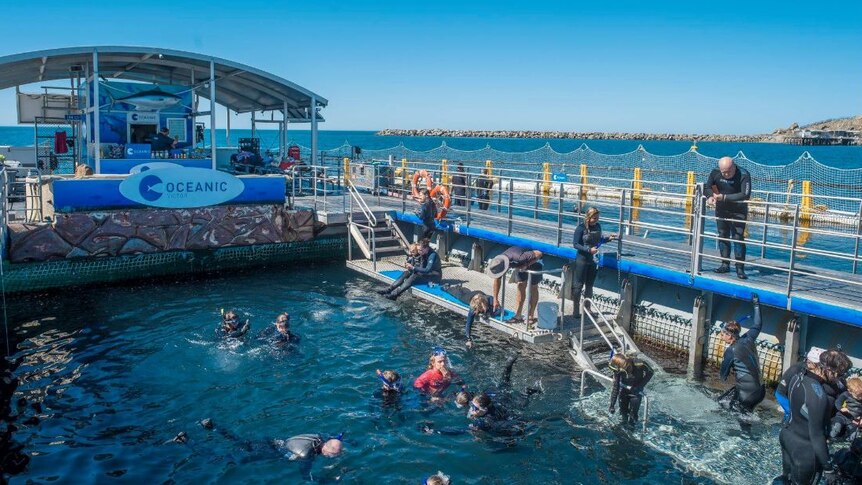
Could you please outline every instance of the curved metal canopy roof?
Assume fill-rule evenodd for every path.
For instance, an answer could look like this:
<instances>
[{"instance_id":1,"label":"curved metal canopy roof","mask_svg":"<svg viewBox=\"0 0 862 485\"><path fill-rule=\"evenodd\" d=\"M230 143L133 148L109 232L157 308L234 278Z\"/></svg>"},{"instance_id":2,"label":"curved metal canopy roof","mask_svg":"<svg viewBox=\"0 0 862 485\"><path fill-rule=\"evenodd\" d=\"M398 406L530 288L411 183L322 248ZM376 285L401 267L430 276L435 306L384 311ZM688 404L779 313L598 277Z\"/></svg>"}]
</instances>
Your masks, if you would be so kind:
<instances>
[{"instance_id":1,"label":"curved metal canopy roof","mask_svg":"<svg viewBox=\"0 0 862 485\"><path fill-rule=\"evenodd\" d=\"M197 95L209 99L209 89L203 85L210 80L210 61L214 63L216 84L215 102L239 113L255 111L283 110L286 101L288 107L287 120L310 121L312 97L318 107L328 105L326 99L283 78L246 65L211 56L182 51L149 47L91 46L43 50L0 57L0 89L53 80L68 80L76 69L93 73L93 53L98 52L99 75L104 79L122 79L169 85L194 85ZM318 121L323 121L319 114Z\"/></svg>"}]
</instances>

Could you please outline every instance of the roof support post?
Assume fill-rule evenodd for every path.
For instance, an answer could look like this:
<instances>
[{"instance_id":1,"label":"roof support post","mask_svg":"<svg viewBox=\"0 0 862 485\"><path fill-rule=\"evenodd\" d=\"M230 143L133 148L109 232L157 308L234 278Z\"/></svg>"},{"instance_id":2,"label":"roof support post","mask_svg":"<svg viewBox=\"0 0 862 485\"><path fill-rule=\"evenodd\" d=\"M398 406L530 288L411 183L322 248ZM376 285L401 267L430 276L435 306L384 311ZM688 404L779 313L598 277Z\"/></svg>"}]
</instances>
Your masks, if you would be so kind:
<instances>
[{"instance_id":1,"label":"roof support post","mask_svg":"<svg viewBox=\"0 0 862 485\"><path fill-rule=\"evenodd\" d=\"M91 104L93 108L93 126L94 138L93 142L94 146L94 155L95 165L94 169L97 174L101 173L101 161L100 138L100 107L99 103L100 93L99 69L98 50L94 48L93 53L93 99Z\"/></svg>"},{"instance_id":2,"label":"roof support post","mask_svg":"<svg viewBox=\"0 0 862 485\"><path fill-rule=\"evenodd\" d=\"M213 58L210 61L210 135L212 166L213 171L216 169L217 148L216 147L216 114L215 103L216 95L215 64Z\"/></svg>"},{"instance_id":3,"label":"roof support post","mask_svg":"<svg viewBox=\"0 0 862 485\"><path fill-rule=\"evenodd\" d=\"M286 98L283 103L283 107L282 140L283 151L281 154L281 158L286 158L287 154L288 144L288 107L288 103Z\"/></svg>"},{"instance_id":4,"label":"roof support post","mask_svg":"<svg viewBox=\"0 0 862 485\"><path fill-rule=\"evenodd\" d=\"M318 164L318 137L317 114L317 100L315 96L311 96L311 103L310 111L311 119L311 140L312 162L313 167Z\"/></svg>"},{"instance_id":5,"label":"roof support post","mask_svg":"<svg viewBox=\"0 0 862 485\"><path fill-rule=\"evenodd\" d=\"M228 107L226 110L226 146L231 146L230 143L230 132L231 128L230 119L230 110Z\"/></svg>"}]
</instances>

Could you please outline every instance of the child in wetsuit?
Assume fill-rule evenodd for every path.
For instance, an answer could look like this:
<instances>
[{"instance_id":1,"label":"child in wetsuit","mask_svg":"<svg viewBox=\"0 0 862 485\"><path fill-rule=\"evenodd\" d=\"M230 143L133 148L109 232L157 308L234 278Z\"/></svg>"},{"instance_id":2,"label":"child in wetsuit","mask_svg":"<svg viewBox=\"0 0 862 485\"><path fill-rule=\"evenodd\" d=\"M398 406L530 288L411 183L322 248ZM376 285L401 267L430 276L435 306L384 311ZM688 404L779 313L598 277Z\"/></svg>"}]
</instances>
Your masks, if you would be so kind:
<instances>
[{"instance_id":1,"label":"child in wetsuit","mask_svg":"<svg viewBox=\"0 0 862 485\"><path fill-rule=\"evenodd\" d=\"M830 422L830 439L842 439L846 437L853 438L859 428L858 422L862 416L862 378L856 377L851 377L846 381L847 390L838 396L835 402L837 412Z\"/></svg>"}]
</instances>

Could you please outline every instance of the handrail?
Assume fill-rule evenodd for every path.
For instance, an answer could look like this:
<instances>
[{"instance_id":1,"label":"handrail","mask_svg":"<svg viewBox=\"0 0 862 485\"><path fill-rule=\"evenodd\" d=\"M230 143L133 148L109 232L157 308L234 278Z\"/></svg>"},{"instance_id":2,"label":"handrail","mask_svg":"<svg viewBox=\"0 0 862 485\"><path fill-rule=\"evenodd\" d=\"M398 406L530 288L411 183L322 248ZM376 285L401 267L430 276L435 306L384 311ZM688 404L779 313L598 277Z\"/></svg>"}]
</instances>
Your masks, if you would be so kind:
<instances>
[{"instance_id":1,"label":"handrail","mask_svg":"<svg viewBox=\"0 0 862 485\"><path fill-rule=\"evenodd\" d=\"M590 321L608 345L611 350L615 350L613 346L598 323L591 311L581 311L581 314L589 316ZM614 331L609 322L605 319L603 314L600 314L603 322L608 328L610 332L618 343L621 351L626 352L626 346L618 334ZM585 308L588 302L592 307L593 301L589 298L582 298L581 303L582 308ZM581 331L581 344L583 345L582 334L583 336L583 331ZM583 327L583 316L581 319L581 327Z\"/></svg>"},{"instance_id":2,"label":"handrail","mask_svg":"<svg viewBox=\"0 0 862 485\"><path fill-rule=\"evenodd\" d=\"M363 197L359 194L358 190L350 179L346 177L346 184L349 190L348 191L353 199L359 206L368 221L373 223L373 226L377 226L378 222L372 211L365 201Z\"/></svg>"},{"instance_id":3,"label":"handrail","mask_svg":"<svg viewBox=\"0 0 862 485\"><path fill-rule=\"evenodd\" d=\"M591 376L598 382L605 381L612 383L613 379L598 372L590 369L583 369L581 377L580 388L579 401L582 401L584 393L586 382L585 376ZM644 392L640 392L641 396L643 397L644 407L644 413L642 421L642 430L646 432L649 416L649 397ZM620 384L628 389L631 388L622 384Z\"/></svg>"}]
</instances>

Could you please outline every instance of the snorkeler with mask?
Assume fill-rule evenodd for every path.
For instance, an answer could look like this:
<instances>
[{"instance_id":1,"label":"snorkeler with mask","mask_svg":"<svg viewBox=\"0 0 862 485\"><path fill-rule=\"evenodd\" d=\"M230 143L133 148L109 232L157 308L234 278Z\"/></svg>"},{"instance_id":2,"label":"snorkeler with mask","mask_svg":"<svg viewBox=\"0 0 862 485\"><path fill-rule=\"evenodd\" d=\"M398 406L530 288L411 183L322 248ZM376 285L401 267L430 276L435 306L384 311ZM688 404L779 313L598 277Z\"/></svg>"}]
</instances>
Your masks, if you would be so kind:
<instances>
[{"instance_id":1,"label":"snorkeler with mask","mask_svg":"<svg viewBox=\"0 0 862 485\"><path fill-rule=\"evenodd\" d=\"M226 312L222 309L222 320L221 324L216 330L216 336L220 338L239 338L244 336L248 331L250 327L249 321L247 318L244 322L240 320L238 312L235 310L230 310Z\"/></svg>"}]
</instances>

